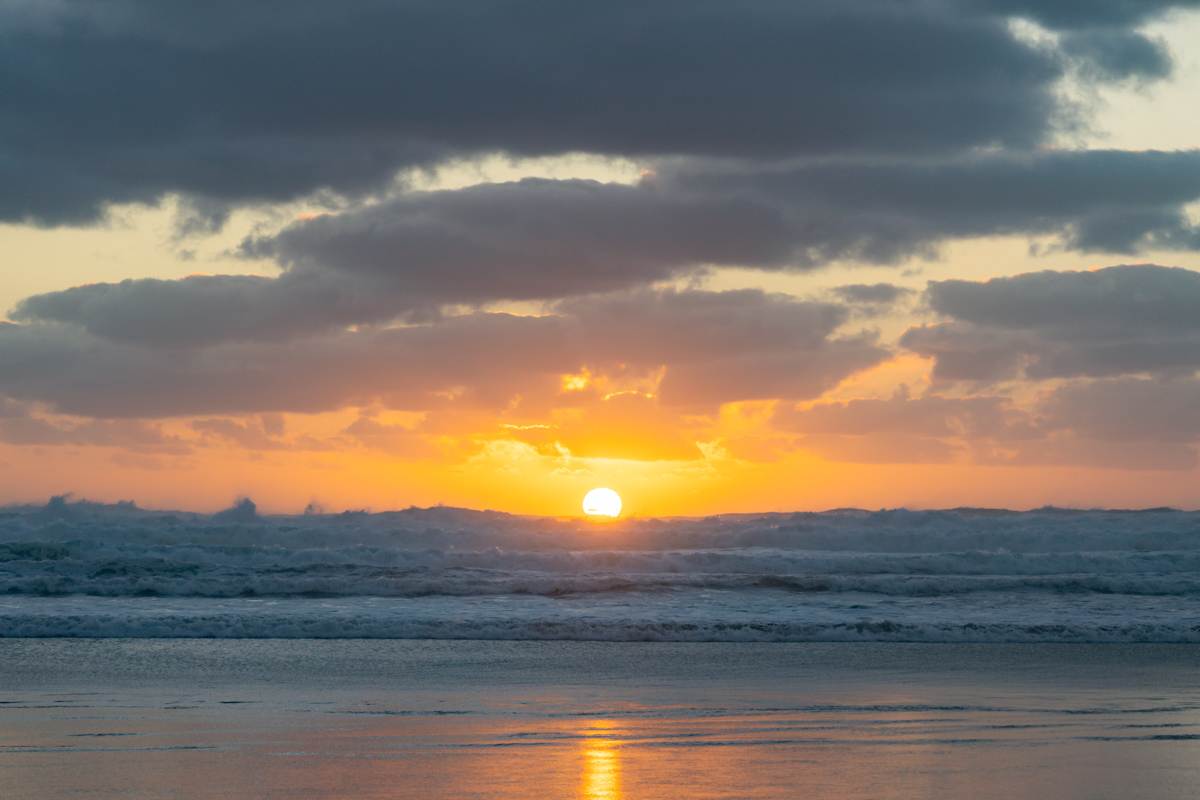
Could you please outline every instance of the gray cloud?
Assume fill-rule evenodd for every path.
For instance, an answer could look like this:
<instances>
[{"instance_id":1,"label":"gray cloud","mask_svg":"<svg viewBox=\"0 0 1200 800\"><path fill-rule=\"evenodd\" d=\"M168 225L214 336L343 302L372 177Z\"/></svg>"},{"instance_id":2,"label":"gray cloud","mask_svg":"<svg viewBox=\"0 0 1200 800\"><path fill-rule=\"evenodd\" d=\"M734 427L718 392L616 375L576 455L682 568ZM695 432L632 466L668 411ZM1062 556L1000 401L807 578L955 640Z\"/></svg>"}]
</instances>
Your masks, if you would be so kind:
<instances>
[{"instance_id":1,"label":"gray cloud","mask_svg":"<svg viewBox=\"0 0 1200 800\"><path fill-rule=\"evenodd\" d=\"M75 323L96 334L119 340L185 347L223 341L285 338L342 326L432 315L444 304L550 299L629 288L694 272L711 265L733 265L775 270L810 269L842 257L887 263L930 249L949 238L1007 234L1057 234L1074 249L1137 250L1146 247L1190 247L1200 243L1182 208L1200 196L1200 152L1130 153L1102 151L1049 153L1034 157L994 156L924 163L827 162L775 167L689 162L664 166L662 174L635 186L579 181L530 180L447 191L402 194L380 204L296 223L274 236L247 240L245 254L276 258L286 269L280 277L214 276L90 285L28 298L13 311L17 320Z\"/></svg>"},{"instance_id":2,"label":"gray cloud","mask_svg":"<svg viewBox=\"0 0 1200 800\"><path fill-rule=\"evenodd\" d=\"M862 399L839 403L825 403L798 410L784 403L777 409L771 422L777 430L804 434L794 443L830 460L860 463L944 463L961 459L981 447L988 451L1001 441L1008 446L1041 435L1032 425L1026 413L1014 407L1009 399L1001 396L948 397L933 395L913 398L904 389L889 399Z\"/></svg>"},{"instance_id":3,"label":"gray cloud","mask_svg":"<svg viewBox=\"0 0 1200 800\"><path fill-rule=\"evenodd\" d=\"M332 272L370 277L408 297L464 301L541 298L612 289L669 277L702 265L732 265L776 269L806 269L844 258L886 263L926 252L945 239L1006 234L1058 234L1068 247L1083 250L1134 251L1149 246L1190 247L1196 232L1185 219L1184 205L1200 198L1200 152L1059 151L1032 156L988 156L927 162L825 161L774 165L688 161L661 164L658 174L634 186L577 181L530 180L447 192L412 193L357 211L295 223L276 236L246 241L247 255L276 257L294 273Z\"/></svg>"},{"instance_id":4,"label":"gray cloud","mask_svg":"<svg viewBox=\"0 0 1200 800\"><path fill-rule=\"evenodd\" d=\"M867 463L939 463L959 461L996 465L1097 466L1118 469L1192 469L1197 463L1195 444L1200 440L1200 380L1116 379L1071 381L1059 387L1026 409L1002 395L951 397L930 394L913 399L904 391L887 400L863 399L840 403L826 403L799 410L785 404L778 408L771 422L777 431L803 434L793 443L831 460Z\"/></svg>"},{"instance_id":5,"label":"gray cloud","mask_svg":"<svg viewBox=\"0 0 1200 800\"><path fill-rule=\"evenodd\" d=\"M376 287L412 303L478 302L551 298L623 288L656 280L705 264L785 264L793 249L788 221L777 209L751 202L728 201L713 192L694 196L659 188L653 182L635 187L578 180L560 181L530 179L512 183L481 185L460 190L403 194L379 205L296 223L275 236L248 240L242 247L245 255L277 258L294 275L333 273L372 280Z\"/></svg>"},{"instance_id":6,"label":"gray cloud","mask_svg":"<svg viewBox=\"0 0 1200 800\"><path fill-rule=\"evenodd\" d=\"M602 298L583 298L562 302L555 307L576 320L587 344L587 352L604 361L656 366L670 364L658 392L665 404L713 406L722 402L780 397L814 397L838 382L843 377L881 361L889 354L870 337L857 336L834 338L834 332L849 318L845 308L834 304L801 301L752 290L721 292L637 292Z\"/></svg>"},{"instance_id":7,"label":"gray cloud","mask_svg":"<svg viewBox=\"0 0 1200 800\"><path fill-rule=\"evenodd\" d=\"M1070 384L1057 389L1040 404L1039 409L1046 426L1055 429L1070 429L1089 438L1110 441L1145 441L1175 443L1200 441L1200 381L1193 378L1170 380L1122 378Z\"/></svg>"},{"instance_id":8,"label":"gray cloud","mask_svg":"<svg viewBox=\"0 0 1200 800\"><path fill-rule=\"evenodd\" d=\"M556 393L560 375L588 365L595 369L628 369L648 374L666 366L662 401L673 404L700 405L767 396L811 396L854 371L884 359L888 352L868 337L837 338L834 331L847 319L845 310L831 304L804 302L758 292L640 292L564 303L544 318L479 313L399 328L337 332L289 341L228 343L183 351L141 346L99 338L70 325L0 323L0 395L46 403L63 412L90 416L143 417L283 411L322 411L353 404L422 409L450 406L506 408L519 396Z\"/></svg>"},{"instance_id":9,"label":"gray cloud","mask_svg":"<svg viewBox=\"0 0 1200 800\"><path fill-rule=\"evenodd\" d=\"M1109 0L967 0L969 5L979 10L997 14L1015 16L1034 20L1050 28L1062 30L1115 26L1124 26L1141 24L1174 8L1197 7L1200 3L1196 0Z\"/></svg>"},{"instance_id":10,"label":"gray cloud","mask_svg":"<svg viewBox=\"0 0 1200 800\"><path fill-rule=\"evenodd\" d=\"M763 165L688 160L661 164L658 174L633 187L582 181L530 180L454 191L407 194L363 210L296 223L277 236L247 241L247 254L274 256L295 270L332 269L347 273L388 274L414 293L445 291L448 281L459 280L458 296L468 300L475 284L485 298L524 296L539 290L520 279L524 269L547 283L540 296L551 296L661 278L699 263L809 269L842 257L887 263L924 251L944 239L1003 234L1060 234L1068 247L1084 250L1133 250L1152 245L1189 246L1194 233L1182 208L1200 197L1200 152L1058 151L1032 156L989 156L926 162L832 161Z\"/></svg>"},{"instance_id":11,"label":"gray cloud","mask_svg":"<svg viewBox=\"0 0 1200 800\"><path fill-rule=\"evenodd\" d=\"M838 257L884 263L923 252L944 239L1011 234L1052 234L1061 236L1066 247L1085 251L1132 252L1150 246L1193 247L1198 233L1187 219L1183 206L1200 198L1200 151L1157 152L1091 151L1051 151L1033 155L998 155L935 161L822 161L791 166L683 166L663 169L660 180L680 192L711 193L779 210L788 219L793 263L817 265Z\"/></svg>"},{"instance_id":12,"label":"gray cloud","mask_svg":"<svg viewBox=\"0 0 1200 800\"><path fill-rule=\"evenodd\" d=\"M148 340L167 346L211 338L241 339L247 336L269 338L271 333L291 334L304 332L309 324L304 318L305 304L292 297L289 303L278 303L287 296L275 290L275 280L253 276L194 276L178 280L148 279L128 280L113 284L91 284L26 298L9 314L13 320L51 320L76 323L97 335L119 340Z\"/></svg>"},{"instance_id":13,"label":"gray cloud","mask_svg":"<svg viewBox=\"0 0 1200 800\"><path fill-rule=\"evenodd\" d=\"M165 4L148 0L67 1L41 6L20 4L0 12L0 92L7 102L0 124L0 218L54 224L94 220L108 201L152 201L170 191L197 197L201 227L220 220L219 204L284 200L324 189L356 195L380 189L399 168L477 153L548 154L585 151L604 154L769 157L854 153L931 154L995 145L1025 149L1043 142L1061 121L1054 86L1073 60L1094 64L1097 78L1161 75L1166 58L1130 27L1177 3L1087 5L998 2L813 2L682 0L582 4L527 0L484 0L464 10L430 0L357 2L352 9L325 2ZM1065 33L1062 51L1034 46L1015 35L1006 22L1009 15L1029 15Z\"/></svg>"},{"instance_id":14,"label":"gray cloud","mask_svg":"<svg viewBox=\"0 0 1200 800\"><path fill-rule=\"evenodd\" d=\"M93 334L113 340L159 347L186 347L226 341L273 340L319 333L330 328L402 317L412 306L387 293L373 293L371 280L339 280L334 274L298 273L275 278L243 275L192 276L177 280L137 279L107 284L91 284L25 298L11 311L10 318L19 321L52 321L78 325Z\"/></svg>"},{"instance_id":15,"label":"gray cloud","mask_svg":"<svg viewBox=\"0 0 1200 800\"><path fill-rule=\"evenodd\" d=\"M1119 79L1129 77L1136 77L1141 79L1166 77L1171 72L1173 65L1171 57L1163 43L1138 33L1125 30L1101 29L1089 29L1070 33L1063 37L1062 44L1064 52L1078 59L1084 70L1093 72L1095 77L1105 79Z\"/></svg>"},{"instance_id":16,"label":"gray cloud","mask_svg":"<svg viewBox=\"0 0 1200 800\"><path fill-rule=\"evenodd\" d=\"M887 283L876 283L874 284L852 284L835 287L831 292L840 299L849 303L873 305L890 305L911 294L913 290Z\"/></svg>"},{"instance_id":17,"label":"gray cloud","mask_svg":"<svg viewBox=\"0 0 1200 800\"><path fill-rule=\"evenodd\" d=\"M250 419L206 418L192 420L189 427L208 440L234 444L249 450L259 451L286 448L293 443L281 438L284 432L284 425L282 417L276 414L264 414Z\"/></svg>"},{"instance_id":18,"label":"gray cloud","mask_svg":"<svg viewBox=\"0 0 1200 800\"><path fill-rule=\"evenodd\" d=\"M137 420L93 420L72 421L52 420L24 411L0 416L0 442L16 445L116 447L126 451L182 455L190 453L192 448L185 440L165 433L160 427Z\"/></svg>"},{"instance_id":19,"label":"gray cloud","mask_svg":"<svg viewBox=\"0 0 1200 800\"><path fill-rule=\"evenodd\" d=\"M998 380L1022 375L1038 379L1077 376L1101 377L1145 373L1169 374L1194 372L1200 365L1200 316L1194 312L1200 302L1200 273L1178 268L1147 265L1111 267L1087 272L1038 272L980 282L955 280L931 283L926 296L934 311L951 318L950 322L911 328L901 339L902 346L936 359L935 377L948 380Z\"/></svg>"},{"instance_id":20,"label":"gray cloud","mask_svg":"<svg viewBox=\"0 0 1200 800\"><path fill-rule=\"evenodd\" d=\"M1133 329L1167 333L1200 332L1200 315L1195 314L1200 298L1200 273L1191 270L1153 265L1121 265L1088 271L1044 271L982 281L950 280L931 283L927 294L933 310L961 321L1013 330L1050 332L1060 336L1104 337L1124 334Z\"/></svg>"},{"instance_id":21,"label":"gray cloud","mask_svg":"<svg viewBox=\"0 0 1200 800\"><path fill-rule=\"evenodd\" d=\"M777 410L774 420L776 427L804 433L867 436L882 434L902 434L925 437L1009 438L1027 433L1027 423L1023 414L1015 410L1007 398L996 396L980 396L960 398L931 395L913 399L903 392L889 399L860 399L842 403L820 404L801 411L784 406Z\"/></svg>"},{"instance_id":22,"label":"gray cloud","mask_svg":"<svg viewBox=\"0 0 1200 800\"><path fill-rule=\"evenodd\" d=\"M1171 71L1171 58L1164 45L1137 31L1137 27L1176 8L1194 8L1200 5L1196 0L1177 2L1169 0L1059 0L1048 2L1044 0L972 0L972 5L982 11L1028 19L1059 33L1064 54L1074 59L1085 74L1109 79L1162 77Z\"/></svg>"}]
</instances>

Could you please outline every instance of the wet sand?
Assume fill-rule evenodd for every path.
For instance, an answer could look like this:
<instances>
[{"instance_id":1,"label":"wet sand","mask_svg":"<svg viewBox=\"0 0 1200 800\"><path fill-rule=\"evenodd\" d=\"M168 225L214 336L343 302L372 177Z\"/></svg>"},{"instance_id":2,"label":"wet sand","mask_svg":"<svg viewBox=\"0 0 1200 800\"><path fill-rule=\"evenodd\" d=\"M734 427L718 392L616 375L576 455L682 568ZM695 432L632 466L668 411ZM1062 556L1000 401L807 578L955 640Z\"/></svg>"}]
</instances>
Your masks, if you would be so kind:
<instances>
[{"instance_id":1,"label":"wet sand","mask_svg":"<svg viewBox=\"0 0 1200 800\"><path fill-rule=\"evenodd\" d=\"M1200 795L1200 648L1185 645L711 644L327 640L24 640L0 640L0 793L8 800L74 798L573 798L608 799L837 797L842 798L1164 798Z\"/></svg>"}]
</instances>

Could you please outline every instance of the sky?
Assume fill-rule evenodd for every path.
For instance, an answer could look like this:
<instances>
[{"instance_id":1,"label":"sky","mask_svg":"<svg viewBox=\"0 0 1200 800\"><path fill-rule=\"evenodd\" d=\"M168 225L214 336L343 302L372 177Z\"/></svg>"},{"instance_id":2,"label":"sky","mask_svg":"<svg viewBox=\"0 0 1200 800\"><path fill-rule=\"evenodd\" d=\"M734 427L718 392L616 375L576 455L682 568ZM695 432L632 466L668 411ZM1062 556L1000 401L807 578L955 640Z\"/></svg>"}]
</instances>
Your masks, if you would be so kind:
<instances>
[{"instance_id":1,"label":"sky","mask_svg":"<svg viewBox=\"0 0 1200 800\"><path fill-rule=\"evenodd\" d=\"M159 3L148 0L0 0L0 502L37 502L56 494L212 511L246 495L269 511L450 505L549 515L575 514L587 489L611 485L634 516L854 507L1200 506L1200 2L1159 0L923 0L563 3L546 0Z\"/></svg>"}]
</instances>

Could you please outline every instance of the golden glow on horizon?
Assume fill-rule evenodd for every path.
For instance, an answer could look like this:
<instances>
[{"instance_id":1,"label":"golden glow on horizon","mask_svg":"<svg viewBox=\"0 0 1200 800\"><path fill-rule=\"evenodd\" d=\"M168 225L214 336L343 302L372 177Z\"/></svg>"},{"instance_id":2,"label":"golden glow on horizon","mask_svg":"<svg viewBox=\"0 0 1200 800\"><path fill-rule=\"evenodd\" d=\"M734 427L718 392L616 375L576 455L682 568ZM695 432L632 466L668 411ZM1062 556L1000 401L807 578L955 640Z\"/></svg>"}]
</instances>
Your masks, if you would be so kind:
<instances>
[{"instance_id":1,"label":"golden glow on horizon","mask_svg":"<svg viewBox=\"0 0 1200 800\"><path fill-rule=\"evenodd\" d=\"M872 334L896 356L852 374L819 396L692 405L663 385L667 371L693 354L693 342L681 341L662 365L616 363L629 345L582 350L584 361L553 359L527 380L481 378L481 385L447 385L424 401L401 392L378 398L367 379L347 393L365 406L301 413L185 416L145 420L90 420L36 405L28 418L0 418L1 502L35 502L63 492L102 502L133 500L146 507L216 511L245 494L266 513L297 513L312 499L331 510L443 505L578 518L580 497L591 487L621 485L626 507L639 517L859 506L1198 506L1200 467L1121 469L1115 458L973 440L966 428L990 426L986 418L947 425L943 460L906 443L907 431L882 436L790 429L778 420L818 406L902 397L1002 394L1021 410L1035 409L1054 384L1023 380L984 389L937 383L932 360L894 345L906 329L941 319L920 297L930 282L952 279L978 281L1044 270L1091 270L1130 260L1126 255L1069 250L1051 231L950 239L894 264L840 260L813 271L717 266L658 282L656 289L776 292L803 300L826 300L843 284L892 283L909 292L894 308L848 318L836 337ZM268 257L249 257L239 245L249 237L267 237L293 223L337 214L348 206L324 196L239 207L218 230L181 235L177 225L189 201L173 195L151 202L113 204L99 225L40 226L26 221L0 223L0 248L9 263L37 266L7 270L0 284L0 318L27 296L94 283L223 275L279 276L280 265ZM1200 128L1193 98L1200 86L1199 12L1148 18L1139 33L1168 42L1177 62L1169 80L1104 83L1088 98L1067 78L1061 90L1095 114L1087 126L1065 126L1046 148L1084 151L1094 148L1186 150L1200 146ZM405 170L373 199L532 179L590 181L631 186L657 177L649 162L577 153L524 159L495 153ZM451 309L541 317L559 313L545 303L527 299ZM1131 260L1200 270L1200 250L1145 249ZM1191 221L1200 220L1200 203L1183 206ZM1171 442L1163 447L1194 449L1195 443ZM615 517L590 515L599 524Z\"/></svg>"},{"instance_id":2,"label":"golden glow on horizon","mask_svg":"<svg viewBox=\"0 0 1200 800\"><path fill-rule=\"evenodd\" d=\"M582 505L585 514L592 517L615 518L620 515L622 508L622 501L617 492L608 488L596 488L591 490L585 495Z\"/></svg>"}]
</instances>

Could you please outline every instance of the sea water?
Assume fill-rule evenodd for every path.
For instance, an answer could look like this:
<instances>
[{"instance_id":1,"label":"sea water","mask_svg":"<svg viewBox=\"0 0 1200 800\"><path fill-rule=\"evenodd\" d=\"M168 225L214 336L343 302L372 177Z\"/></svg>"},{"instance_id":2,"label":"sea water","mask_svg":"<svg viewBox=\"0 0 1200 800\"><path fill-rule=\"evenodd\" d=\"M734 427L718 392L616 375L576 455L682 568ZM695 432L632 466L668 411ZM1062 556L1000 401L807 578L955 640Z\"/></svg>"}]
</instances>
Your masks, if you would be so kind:
<instances>
[{"instance_id":1,"label":"sea water","mask_svg":"<svg viewBox=\"0 0 1200 800\"><path fill-rule=\"evenodd\" d=\"M663 641L1200 642L1200 513L1163 509L1143 511L842 510L819 513L727 515L693 519L635 519L603 524L441 508L393 512L260 516L250 507L214 516L55 500L46 505L0 509L0 637L432 638Z\"/></svg>"}]
</instances>

